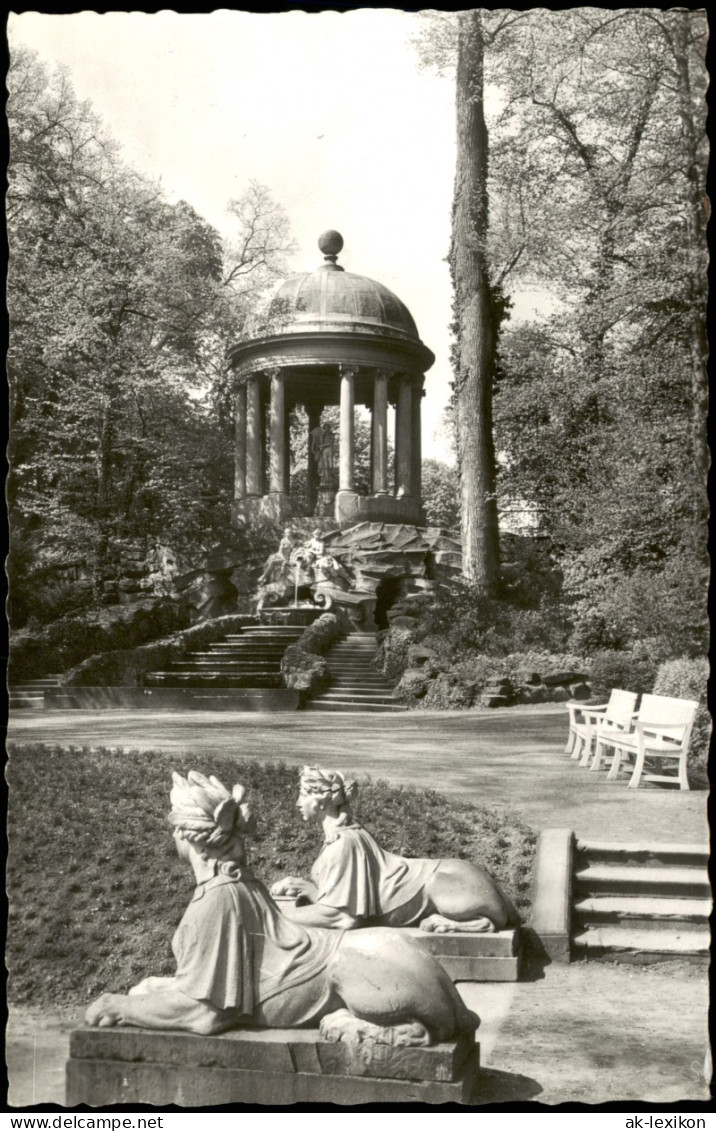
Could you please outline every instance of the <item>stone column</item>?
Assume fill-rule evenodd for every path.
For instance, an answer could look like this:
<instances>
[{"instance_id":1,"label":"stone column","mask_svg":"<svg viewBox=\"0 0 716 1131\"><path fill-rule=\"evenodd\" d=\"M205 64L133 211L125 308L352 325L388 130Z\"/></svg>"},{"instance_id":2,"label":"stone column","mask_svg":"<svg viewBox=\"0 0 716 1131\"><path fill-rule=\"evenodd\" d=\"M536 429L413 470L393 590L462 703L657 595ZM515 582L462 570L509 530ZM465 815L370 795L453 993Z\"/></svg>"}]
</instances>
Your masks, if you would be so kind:
<instances>
[{"instance_id":1,"label":"stone column","mask_svg":"<svg viewBox=\"0 0 716 1131\"><path fill-rule=\"evenodd\" d=\"M412 474L413 470L412 457L412 390L410 377L404 373L400 378L396 411L396 452L395 456L396 468L396 497L412 496Z\"/></svg>"},{"instance_id":2,"label":"stone column","mask_svg":"<svg viewBox=\"0 0 716 1131\"><path fill-rule=\"evenodd\" d=\"M422 457L421 434L421 403L424 394L422 390L422 380L416 383L412 391L412 426L411 430L412 452L412 495L418 503L421 498L421 473Z\"/></svg>"},{"instance_id":3,"label":"stone column","mask_svg":"<svg viewBox=\"0 0 716 1131\"><path fill-rule=\"evenodd\" d=\"M235 443L234 447L235 459L234 496L235 501L244 500L246 493L246 384L241 384L236 392L234 406Z\"/></svg>"},{"instance_id":4,"label":"stone column","mask_svg":"<svg viewBox=\"0 0 716 1131\"><path fill-rule=\"evenodd\" d=\"M341 366L340 401L339 469L339 491L355 491L354 466L354 378L357 369Z\"/></svg>"},{"instance_id":5,"label":"stone column","mask_svg":"<svg viewBox=\"0 0 716 1131\"><path fill-rule=\"evenodd\" d=\"M250 496L261 496L263 492L263 436L260 389L260 380L257 375L253 375L248 378L246 385L246 493Z\"/></svg>"},{"instance_id":6,"label":"stone column","mask_svg":"<svg viewBox=\"0 0 716 1131\"><path fill-rule=\"evenodd\" d=\"M374 376L374 393L372 415L372 494L388 494L388 447L387 424L387 387L388 375L385 371L377 370Z\"/></svg>"},{"instance_id":7,"label":"stone column","mask_svg":"<svg viewBox=\"0 0 716 1131\"><path fill-rule=\"evenodd\" d=\"M312 450L311 433L319 425L322 410L322 406L306 405L308 421L307 430L307 478L306 489L308 513L313 515L318 498L319 477L317 460Z\"/></svg>"},{"instance_id":8,"label":"stone column","mask_svg":"<svg viewBox=\"0 0 716 1131\"><path fill-rule=\"evenodd\" d=\"M270 484L269 488L272 493L288 494L288 466L286 456L286 437L287 417L285 405L285 390L284 377L279 369L269 371L270 383Z\"/></svg>"}]
</instances>

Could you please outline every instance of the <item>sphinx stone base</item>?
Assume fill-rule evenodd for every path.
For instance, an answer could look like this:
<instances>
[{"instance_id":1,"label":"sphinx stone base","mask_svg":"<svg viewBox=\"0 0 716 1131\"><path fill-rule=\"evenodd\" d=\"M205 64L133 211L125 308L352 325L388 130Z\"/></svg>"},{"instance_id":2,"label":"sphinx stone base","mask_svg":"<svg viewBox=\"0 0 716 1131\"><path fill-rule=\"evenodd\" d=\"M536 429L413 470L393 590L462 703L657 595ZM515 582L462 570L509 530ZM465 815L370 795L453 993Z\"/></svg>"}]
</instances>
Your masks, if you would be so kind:
<instances>
[{"instance_id":1,"label":"sphinx stone base","mask_svg":"<svg viewBox=\"0 0 716 1131\"><path fill-rule=\"evenodd\" d=\"M164 1032L124 1028L105 1029L85 1028L72 1032L66 1074L66 1106L84 1104L93 1107L121 1104L151 1104L157 1106L204 1107L235 1103L280 1106L305 1102L350 1105L373 1103L471 1103L475 1098L479 1068L479 1045L467 1037L426 1048L397 1048L368 1044L352 1045L322 1041L317 1029L297 1030L238 1029L210 1038L179 1032Z\"/></svg>"},{"instance_id":2,"label":"sphinx stone base","mask_svg":"<svg viewBox=\"0 0 716 1131\"><path fill-rule=\"evenodd\" d=\"M521 949L520 930L512 928L498 932L435 933L422 931L418 928L402 928L420 945L438 960L453 981L475 981L479 982L498 981L510 982L519 980Z\"/></svg>"}]
</instances>

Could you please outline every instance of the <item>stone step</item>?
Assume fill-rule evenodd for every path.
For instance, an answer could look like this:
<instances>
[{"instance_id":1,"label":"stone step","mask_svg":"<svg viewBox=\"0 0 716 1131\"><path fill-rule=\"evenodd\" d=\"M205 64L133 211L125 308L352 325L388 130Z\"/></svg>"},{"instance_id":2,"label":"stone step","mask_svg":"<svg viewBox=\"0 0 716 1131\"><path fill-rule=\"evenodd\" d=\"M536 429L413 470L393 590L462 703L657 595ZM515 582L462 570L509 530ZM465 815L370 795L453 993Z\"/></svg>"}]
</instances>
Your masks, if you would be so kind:
<instances>
[{"instance_id":1,"label":"stone step","mask_svg":"<svg viewBox=\"0 0 716 1131\"><path fill-rule=\"evenodd\" d=\"M336 699L341 700L348 700L358 702L368 701L381 702L394 702L392 694L386 693L387 694L376 693L375 691L359 689L355 691L350 691L345 688L340 689L329 689L321 693L323 700L327 701Z\"/></svg>"},{"instance_id":2,"label":"stone step","mask_svg":"<svg viewBox=\"0 0 716 1131\"><path fill-rule=\"evenodd\" d=\"M145 687L212 687L241 688L282 687L281 674L273 671L264 671L241 674L229 674L222 672L197 673L193 672L153 672L145 674Z\"/></svg>"},{"instance_id":3,"label":"stone step","mask_svg":"<svg viewBox=\"0 0 716 1131\"><path fill-rule=\"evenodd\" d=\"M331 689L349 690L353 688L360 690L374 690L379 691L392 692L392 687L386 682L381 680L357 679L352 679L348 677L338 679L334 678L331 683Z\"/></svg>"},{"instance_id":4,"label":"stone step","mask_svg":"<svg viewBox=\"0 0 716 1131\"><path fill-rule=\"evenodd\" d=\"M387 704L373 703L367 704L336 700L324 701L320 698L316 698L305 703L304 709L309 710L324 711L369 712L381 713L395 711L407 711L407 707L400 704Z\"/></svg>"},{"instance_id":5,"label":"stone step","mask_svg":"<svg viewBox=\"0 0 716 1131\"><path fill-rule=\"evenodd\" d=\"M19 695L11 693L8 702L9 709L44 709L44 693L36 695Z\"/></svg>"},{"instance_id":6,"label":"stone step","mask_svg":"<svg viewBox=\"0 0 716 1131\"><path fill-rule=\"evenodd\" d=\"M636 957L662 955L666 958L700 956L708 959L710 944L710 932L706 929L674 928L657 932L649 929L623 929L612 927L598 927L576 934L572 938L573 953L578 957L606 956L628 952Z\"/></svg>"},{"instance_id":7,"label":"stone step","mask_svg":"<svg viewBox=\"0 0 716 1131\"><path fill-rule=\"evenodd\" d=\"M361 663L360 661L338 661L329 656L326 658L329 669L338 672L344 671L349 672L359 671L374 675L380 675L375 666L370 662Z\"/></svg>"},{"instance_id":8,"label":"stone step","mask_svg":"<svg viewBox=\"0 0 716 1131\"><path fill-rule=\"evenodd\" d=\"M663 864L700 865L707 867L710 851L708 846L701 843L670 843L666 842L642 843L612 843L577 840L576 852L585 856L592 862L601 861L615 863L658 861Z\"/></svg>"},{"instance_id":9,"label":"stone step","mask_svg":"<svg viewBox=\"0 0 716 1131\"><path fill-rule=\"evenodd\" d=\"M657 896L710 897L710 887L707 875L702 868L676 866L654 867L630 865L589 864L585 867L578 867L575 876L575 891L581 894L614 893L646 894Z\"/></svg>"},{"instance_id":10,"label":"stone step","mask_svg":"<svg viewBox=\"0 0 716 1131\"><path fill-rule=\"evenodd\" d=\"M10 688L13 693L26 693L39 690L44 690L45 687L53 687L58 685L59 681L59 676L54 677L48 677L25 681L17 684L11 683Z\"/></svg>"},{"instance_id":11,"label":"stone step","mask_svg":"<svg viewBox=\"0 0 716 1131\"><path fill-rule=\"evenodd\" d=\"M376 651L375 646L359 646L338 644L333 646L330 650L332 655L344 655L348 656L361 655L374 655Z\"/></svg>"},{"instance_id":12,"label":"stone step","mask_svg":"<svg viewBox=\"0 0 716 1131\"><path fill-rule=\"evenodd\" d=\"M205 657L180 661L172 661L170 670L203 670L207 669L216 670L256 670L267 667L278 666L279 660L274 661L272 657L266 657L259 659L248 660L243 658L226 658L212 654Z\"/></svg>"},{"instance_id":13,"label":"stone step","mask_svg":"<svg viewBox=\"0 0 716 1131\"><path fill-rule=\"evenodd\" d=\"M120 686L78 687L48 690L47 705L54 709L68 710L105 709L194 710L272 713L298 710L300 703L300 692L282 687L251 687L242 689L222 687L210 689L187 686L177 687L147 687L143 688Z\"/></svg>"},{"instance_id":14,"label":"stone step","mask_svg":"<svg viewBox=\"0 0 716 1131\"><path fill-rule=\"evenodd\" d=\"M258 656L268 656L281 655L291 645L277 644L271 644L267 641L257 641L249 640L239 641L234 644L226 644L223 640L209 646L206 655L213 655L219 653L226 653L237 656L242 656L248 653L254 653Z\"/></svg>"},{"instance_id":15,"label":"stone step","mask_svg":"<svg viewBox=\"0 0 716 1131\"><path fill-rule=\"evenodd\" d=\"M303 633L304 629L300 629L295 632L286 631L266 633L252 632L247 632L236 635L228 635L224 638L227 643L240 643L245 641L260 642L281 642L285 641L289 642L293 642L299 638Z\"/></svg>"},{"instance_id":16,"label":"stone step","mask_svg":"<svg viewBox=\"0 0 716 1131\"><path fill-rule=\"evenodd\" d=\"M284 653L284 649L269 650L264 649L244 650L219 650L206 652L188 653L178 660L172 662L190 662L194 661L216 663L234 662L238 663L247 662L258 662L279 663Z\"/></svg>"},{"instance_id":17,"label":"stone step","mask_svg":"<svg viewBox=\"0 0 716 1131\"><path fill-rule=\"evenodd\" d=\"M573 908L574 920L582 925L588 925L604 923L615 927L630 926L642 929L661 929L664 925L683 923L701 924L707 922L712 906L711 899L670 898L629 896L604 896L578 899Z\"/></svg>"}]
</instances>

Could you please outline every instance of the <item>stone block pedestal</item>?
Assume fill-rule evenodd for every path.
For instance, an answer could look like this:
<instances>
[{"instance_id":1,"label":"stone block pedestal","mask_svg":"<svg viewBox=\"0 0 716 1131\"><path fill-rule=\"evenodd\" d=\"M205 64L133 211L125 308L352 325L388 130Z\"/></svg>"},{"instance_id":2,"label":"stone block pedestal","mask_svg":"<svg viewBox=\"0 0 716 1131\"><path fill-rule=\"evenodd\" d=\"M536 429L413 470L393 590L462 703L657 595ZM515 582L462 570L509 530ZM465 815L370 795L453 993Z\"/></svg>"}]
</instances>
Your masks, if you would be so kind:
<instances>
[{"instance_id":1,"label":"stone block pedestal","mask_svg":"<svg viewBox=\"0 0 716 1131\"><path fill-rule=\"evenodd\" d=\"M418 928L403 928L415 941L435 957L454 981L475 981L479 982L498 981L518 981L519 975L521 945L519 929L509 929L498 932L452 933L434 933L422 931Z\"/></svg>"},{"instance_id":2,"label":"stone block pedestal","mask_svg":"<svg viewBox=\"0 0 716 1131\"><path fill-rule=\"evenodd\" d=\"M72 1032L66 1075L66 1106L84 1104L94 1107L122 1104L191 1107L207 1107L235 1103L280 1106L306 1102L351 1105L371 1103L472 1103L476 1095L479 1066L479 1046L470 1037L425 1048L397 1048L366 1044L355 1046L321 1040L318 1030L279 1030L239 1029L209 1038L182 1033L119 1028L111 1029L84 1028Z\"/></svg>"}]
</instances>

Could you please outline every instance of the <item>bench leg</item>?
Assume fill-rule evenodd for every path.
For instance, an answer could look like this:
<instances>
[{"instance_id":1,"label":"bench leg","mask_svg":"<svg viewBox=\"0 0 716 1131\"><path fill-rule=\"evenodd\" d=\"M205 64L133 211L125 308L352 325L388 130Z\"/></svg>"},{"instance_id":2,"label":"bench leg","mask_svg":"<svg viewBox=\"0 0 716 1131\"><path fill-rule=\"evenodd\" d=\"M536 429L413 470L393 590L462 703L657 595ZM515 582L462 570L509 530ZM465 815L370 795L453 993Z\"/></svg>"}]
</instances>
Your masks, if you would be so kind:
<instances>
[{"instance_id":1,"label":"bench leg","mask_svg":"<svg viewBox=\"0 0 716 1131\"><path fill-rule=\"evenodd\" d=\"M628 785L629 788L638 788L644 768L645 758L645 752L643 748L640 748L637 753L634 769Z\"/></svg>"},{"instance_id":2,"label":"bench leg","mask_svg":"<svg viewBox=\"0 0 716 1131\"><path fill-rule=\"evenodd\" d=\"M583 741L583 737L578 734L575 737L575 742L571 757L572 760L578 760L580 757Z\"/></svg>"},{"instance_id":3,"label":"bench leg","mask_svg":"<svg viewBox=\"0 0 716 1131\"><path fill-rule=\"evenodd\" d=\"M613 780L617 778L619 772L621 760L621 748L617 746L614 746L614 753L611 767L607 776L607 780Z\"/></svg>"},{"instance_id":4,"label":"bench leg","mask_svg":"<svg viewBox=\"0 0 716 1131\"><path fill-rule=\"evenodd\" d=\"M687 765L687 751L683 751L681 755L679 763L678 778L681 790L689 790L690 788L688 780Z\"/></svg>"},{"instance_id":5,"label":"bench leg","mask_svg":"<svg viewBox=\"0 0 716 1131\"><path fill-rule=\"evenodd\" d=\"M588 764L592 753L593 735L589 734L585 739L583 753L579 763L580 767L586 767Z\"/></svg>"},{"instance_id":6,"label":"bench leg","mask_svg":"<svg viewBox=\"0 0 716 1131\"><path fill-rule=\"evenodd\" d=\"M565 748L564 753L569 755L572 751L576 736L575 732L570 728L567 742Z\"/></svg>"}]
</instances>

